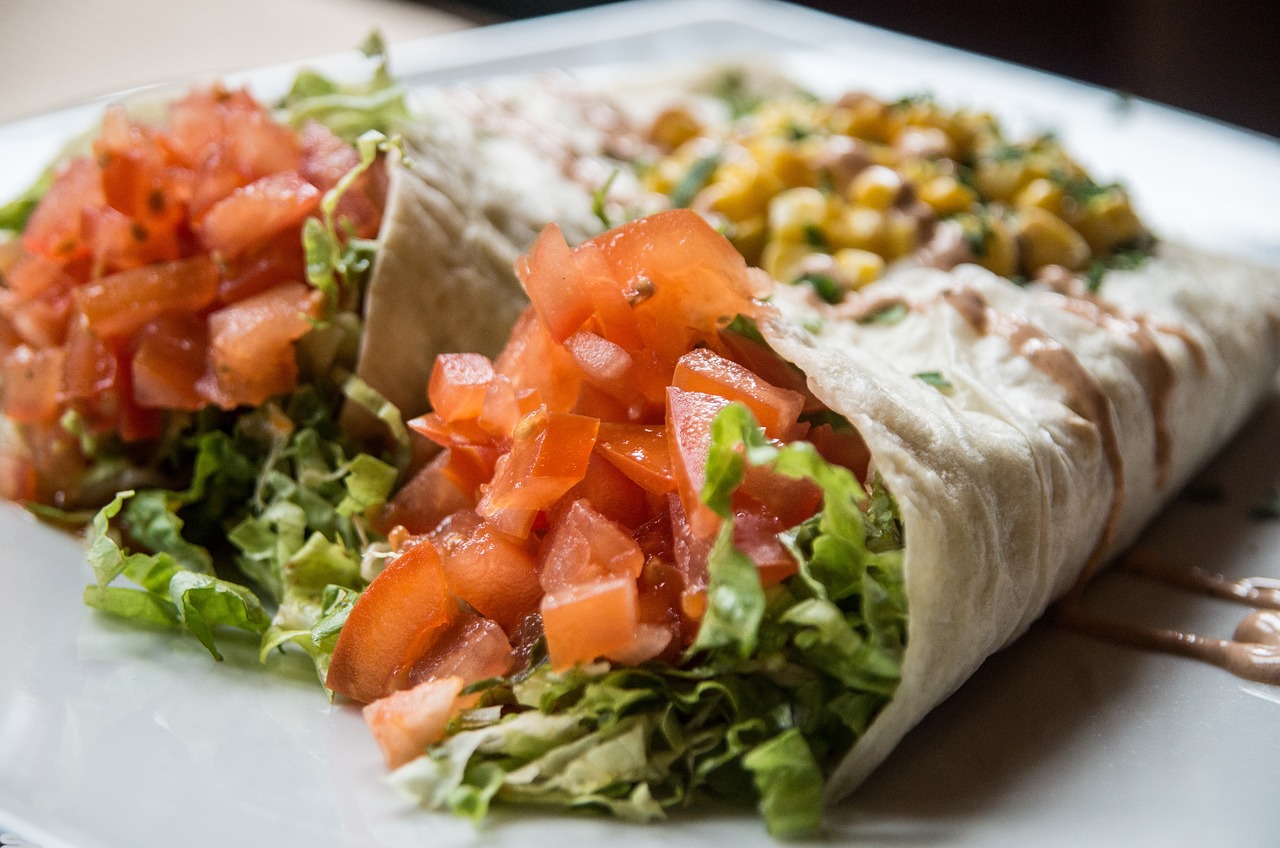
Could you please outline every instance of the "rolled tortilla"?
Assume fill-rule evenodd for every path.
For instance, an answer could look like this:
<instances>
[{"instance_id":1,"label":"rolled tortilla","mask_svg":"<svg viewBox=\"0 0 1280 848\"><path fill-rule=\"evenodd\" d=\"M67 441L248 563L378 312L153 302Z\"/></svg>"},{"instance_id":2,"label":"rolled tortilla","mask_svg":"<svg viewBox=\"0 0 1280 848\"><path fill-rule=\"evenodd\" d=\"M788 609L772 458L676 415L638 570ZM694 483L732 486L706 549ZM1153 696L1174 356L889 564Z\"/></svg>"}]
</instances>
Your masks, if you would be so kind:
<instances>
[{"instance_id":1,"label":"rolled tortilla","mask_svg":"<svg viewBox=\"0 0 1280 848\"><path fill-rule=\"evenodd\" d=\"M413 106L414 122L403 127L403 152L392 153L389 194L381 247L366 294L366 324L356 372L409 417L427 411L426 385L436 354L448 351L474 351L496 356L527 301L512 268L547 223L557 221L572 243L583 240L604 227L593 208L593 194L607 183L612 201L633 203L640 190L629 172L609 181L617 166L610 152L630 138L631 129L607 97L572 87L567 81L541 77L477 87L458 87L422 92ZM345 424L367 428L371 418L349 405Z\"/></svg>"},{"instance_id":2,"label":"rolled tortilla","mask_svg":"<svg viewBox=\"0 0 1280 848\"><path fill-rule=\"evenodd\" d=\"M866 440L874 466L898 502L905 532L904 575L908 600L908 636L899 689L828 782L828 800L839 800L859 785L914 725L969 677L986 657L1017 638L1054 601L1109 557L1131 543L1148 520L1228 438L1270 388L1280 359L1280 273L1168 244L1140 270L1108 274L1099 298L1021 287L970 264L947 272L925 268L900 269L834 311L817 306L798 288L782 288L774 298L779 312L760 327L777 352L803 369L814 395L850 420ZM894 304L909 307L899 323L865 321L867 311ZM913 375L936 371L952 385L945 393Z\"/></svg>"}]
</instances>

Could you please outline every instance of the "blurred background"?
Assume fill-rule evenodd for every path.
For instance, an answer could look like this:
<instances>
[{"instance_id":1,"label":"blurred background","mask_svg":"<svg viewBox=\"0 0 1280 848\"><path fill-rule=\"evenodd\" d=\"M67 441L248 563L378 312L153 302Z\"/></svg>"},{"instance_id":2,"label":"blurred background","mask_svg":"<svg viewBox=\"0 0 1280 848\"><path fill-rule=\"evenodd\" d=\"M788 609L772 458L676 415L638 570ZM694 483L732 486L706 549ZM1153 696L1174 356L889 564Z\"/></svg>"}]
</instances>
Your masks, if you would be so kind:
<instances>
[{"instance_id":1,"label":"blurred background","mask_svg":"<svg viewBox=\"0 0 1280 848\"><path fill-rule=\"evenodd\" d=\"M510 19L552 13L594 4L580 0L475 0L440 3L395 0L0 0L0 121L44 111L89 97L148 83L238 70L350 49L375 24L392 42ZM1280 137L1280 5L1271 0L972 0L962 3L934 3L921 0L807 0L806 5L846 17L1124 91Z\"/></svg>"},{"instance_id":2,"label":"blurred background","mask_svg":"<svg viewBox=\"0 0 1280 848\"><path fill-rule=\"evenodd\" d=\"M1275 136L1280 136L1280 4L1273 0L966 0L962 2L931 2L927 0L800 0L799 4L885 28L1083 80L1217 118ZM580 0L477 0L475 7L509 17L538 15L591 5Z\"/></svg>"}]
</instances>

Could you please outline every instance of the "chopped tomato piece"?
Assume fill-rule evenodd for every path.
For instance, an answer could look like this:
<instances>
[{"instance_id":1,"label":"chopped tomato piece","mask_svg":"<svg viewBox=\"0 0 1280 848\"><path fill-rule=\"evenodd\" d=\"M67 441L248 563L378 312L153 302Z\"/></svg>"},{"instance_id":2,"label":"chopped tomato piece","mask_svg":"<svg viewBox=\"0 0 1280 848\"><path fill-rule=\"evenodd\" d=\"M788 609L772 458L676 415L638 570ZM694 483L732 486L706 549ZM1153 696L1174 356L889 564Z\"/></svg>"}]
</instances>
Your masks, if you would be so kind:
<instances>
[{"instance_id":1,"label":"chopped tomato piece","mask_svg":"<svg viewBox=\"0 0 1280 848\"><path fill-rule=\"evenodd\" d=\"M676 494L668 495L668 505L674 555L676 564L682 576L681 599L681 611L688 620L696 622L701 620L706 608L706 594L708 583L708 558L713 540L697 535L691 529L681 500Z\"/></svg>"},{"instance_id":2,"label":"chopped tomato piece","mask_svg":"<svg viewBox=\"0 0 1280 848\"><path fill-rule=\"evenodd\" d=\"M404 686L410 668L431 647L457 616L456 601L449 591L440 557L429 541L423 540L403 550L363 592L352 609L338 639L326 679L326 687L355 700L368 703Z\"/></svg>"},{"instance_id":3,"label":"chopped tomato piece","mask_svg":"<svg viewBox=\"0 0 1280 848\"><path fill-rule=\"evenodd\" d=\"M21 300L29 300L51 291L69 290L74 282L65 272L63 263L37 253L22 253L12 268L3 271L4 280L9 289Z\"/></svg>"},{"instance_id":4,"label":"chopped tomato piece","mask_svg":"<svg viewBox=\"0 0 1280 848\"><path fill-rule=\"evenodd\" d=\"M200 240L207 249L235 256L281 232L298 225L318 207L321 197L320 191L293 171L268 175L234 191L209 209L200 222Z\"/></svg>"},{"instance_id":5,"label":"chopped tomato piece","mask_svg":"<svg viewBox=\"0 0 1280 848\"><path fill-rule=\"evenodd\" d=\"M562 343L583 325L592 314L593 305L578 274L573 252L568 246L558 225L553 223L545 227L530 250L526 259L517 264L517 271L541 324L557 344Z\"/></svg>"},{"instance_id":6,"label":"chopped tomato piece","mask_svg":"<svg viewBox=\"0 0 1280 848\"><path fill-rule=\"evenodd\" d=\"M547 594L541 602L541 611L550 662L555 670L563 671L581 662L587 662L625 648L633 642L639 621L637 588L634 578L622 576L569 586Z\"/></svg>"},{"instance_id":7,"label":"chopped tomato piece","mask_svg":"<svg viewBox=\"0 0 1280 848\"><path fill-rule=\"evenodd\" d=\"M597 451L605 458L612 463L630 479L651 493L660 495L674 490L676 486L672 471L671 459L665 427L601 422L597 442Z\"/></svg>"},{"instance_id":8,"label":"chopped tomato piece","mask_svg":"<svg viewBox=\"0 0 1280 848\"><path fill-rule=\"evenodd\" d=\"M57 419L59 410L59 396L62 386L66 354L62 348L33 349L21 344L4 358L0 385L4 386L3 405L5 415L18 423L32 423Z\"/></svg>"},{"instance_id":9,"label":"chopped tomato piece","mask_svg":"<svg viewBox=\"0 0 1280 848\"><path fill-rule=\"evenodd\" d=\"M438 356L432 371L428 388L428 398L434 411L446 423L479 418L484 409L485 400L491 383L495 376L492 362L485 356L475 353L449 353Z\"/></svg>"},{"instance_id":10,"label":"chopped tomato piece","mask_svg":"<svg viewBox=\"0 0 1280 848\"><path fill-rule=\"evenodd\" d=\"M450 589L484 616L494 620L510 633L528 613L536 611L542 592L534 557L520 541L505 534L481 518L473 509L463 509L443 520L430 536L440 554Z\"/></svg>"},{"instance_id":11,"label":"chopped tomato piece","mask_svg":"<svg viewBox=\"0 0 1280 848\"><path fill-rule=\"evenodd\" d=\"M648 517L648 504L645 491L600 455L598 451L590 456L586 473L581 481L568 491L548 512L553 525L574 502L582 500L605 517L626 527L634 527L643 523Z\"/></svg>"},{"instance_id":12,"label":"chopped tomato piece","mask_svg":"<svg viewBox=\"0 0 1280 848\"><path fill-rule=\"evenodd\" d=\"M539 578L547 592L557 592L569 587L620 576L634 580L639 576L644 564L644 557L639 546L624 528L594 510L584 500L573 503L558 523L551 529L541 548Z\"/></svg>"},{"instance_id":13,"label":"chopped tomato piece","mask_svg":"<svg viewBox=\"0 0 1280 848\"><path fill-rule=\"evenodd\" d=\"M410 685L415 686L425 680L458 677L468 684L503 675L510 671L513 660L511 644L502 627L492 620L473 614L464 614L442 634L433 647L415 662L409 673Z\"/></svg>"},{"instance_id":14,"label":"chopped tomato piece","mask_svg":"<svg viewBox=\"0 0 1280 848\"><path fill-rule=\"evenodd\" d=\"M428 533L447 517L457 511L474 506L444 472L450 461L449 451L438 454L414 475L393 496L380 515L375 529L385 533L395 526L401 526L411 534L415 535Z\"/></svg>"},{"instance_id":15,"label":"chopped tomato piece","mask_svg":"<svg viewBox=\"0 0 1280 848\"><path fill-rule=\"evenodd\" d=\"M799 567L791 553L784 547L778 537L778 533L785 529L780 521L772 516L755 511L736 511L733 532L734 546L749 556L756 565L762 584L767 586L780 582L796 573Z\"/></svg>"},{"instance_id":16,"label":"chopped tomato piece","mask_svg":"<svg viewBox=\"0 0 1280 848\"><path fill-rule=\"evenodd\" d=\"M318 312L320 293L299 283L286 283L211 313L209 320L211 373L206 372L199 385L201 395L227 409L244 404L255 405L294 386L297 378L297 364L292 344L311 329L310 319Z\"/></svg>"},{"instance_id":17,"label":"chopped tomato piece","mask_svg":"<svg viewBox=\"0 0 1280 848\"><path fill-rule=\"evenodd\" d=\"M585 416L540 410L525 417L517 427L510 452L499 458L492 481L480 502L479 512L487 517L499 509L546 509L585 476L600 421Z\"/></svg>"},{"instance_id":18,"label":"chopped tomato piece","mask_svg":"<svg viewBox=\"0 0 1280 848\"><path fill-rule=\"evenodd\" d=\"M50 187L32 214L23 233L22 242L27 251L63 259L88 250L87 227L92 218L105 203L100 172L95 162L90 157L76 157L60 167Z\"/></svg>"},{"instance_id":19,"label":"chopped tomato piece","mask_svg":"<svg viewBox=\"0 0 1280 848\"><path fill-rule=\"evenodd\" d=\"M195 385L204 372L208 347L208 328L205 318L189 314L175 314L161 317L143 327L138 336L138 346L132 360L132 378L134 395L139 406L152 408L196 411L206 404Z\"/></svg>"},{"instance_id":20,"label":"chopped tomato piece","mask_svg":"<svg viewBox=\"0 0 1280 848\"><path fill-rule=\"evenodd\" d=\"M804 395L773 386L762 380L748 369L705 348L697 348L679 359L671 383L679 389L716 395L747 405L769 438L779 439L796 423L804 404Z\"/></svg>"},{"instance_id":21,"label":"chopped tomato piece","mask_svg":"<svg viewBox=\"0 0 1280 848\"><path fill-rule=\"evenodd\" d=\"M305 280L305 262L304 253L298 233L287 230L244 254L227 261L218 287L218 300L224 304L232 303L260 293L276 285L286 282L301 282Z\"/></svg>"},{"instance_id":22,"label":"chopped tomato piece","mask_svg":"<svg viewBox=\"0 0 1280 848\"><path fill-rule=\"evenodd\" d=\"M829 462L848 468L861 480L865 481L870 460L870 453L863 439L856 431L848 430L837 431L829 424L824 423L812 427L805 438L810 441L821 456Z\"/></svg>"},{"instance_id":23,"label":"chopped tomato piece","mask_svg":"<svg viewBox=\"0 0 1280 848\"><path fill-rule=\"evenodd\" d=\"M822 495L820 487L811 480L789 477L759 466L748 466L739 492L735 494L735 504L739 498L759 504L765 513L779 520L781 529L794 527L812 516L821 505Z\"/></svg>"},{"instance_id":24,"label":"chopped tomato piece","mask_svg":"<svg viewBox=\"0 0 1280 848\"><path fill-rule=\"evenodd\" d=\"M0 450L0 497L12 502L23 503L38 497L38 483L35 467L29 458L10 451Z\"/></svg>"},{"instance_id":25,"label":"chopped tomato piece","mask_svg":"<svg viewBox=\"0 0 1280 848\"><path fill-rule=\"evenodd\" d=\"M575 404L582 378L571 355L553 339L530 306L522 315L514 327L509 341L495 363L495 370L510 379L518 395L527 390L535 390L550 411L569 411Z\"/></svg>"},{"instance_id":26,"label":"chopped tomato piece","mask_svg":"<svg viewBox=\"0 0 1280 848\"><path fill-rule=\"evenodd\" d=\"M103 338L134 333L145 324L167 311L188 312L199 310L211 304L218 293L218 272L216 264L207 256L196 257L153 265L114 274L76 290L76 301L94 333Z\"/></svg>"},{"instance_id":27,"label":"chopped tomato piece","mask_svg":"<svg viewBox=\"0 0 1280 848\"><path fill-rule=\"evenodd\" d=\"M65 396L72 399L84 399L110 391L116 384L118 361L116 353L91 331L82 314L71 321L69 328L66 349L67 353L64 386Z\"/></svg>"},{"instance_id":28,"label":"chopped tomato piece","mask_svg":"<svg viewBox=\"0 0 1280 848\"><path fill-rule=\"evenodd\" d=\"M362 712L388 767L394 769L425 753L427 746L443 737L448 721L458 709L459 695L465 683L460 676L427 679L410 689L395 692L366 705Z\"/></svg>"},{"instance_id":29,"label":"chopped tomato piece","mask_svg":"<svg viewBox=\"0 0 1280 848\"><path fill-rule=\"evenodd\" d=\"M731 403L726 398L699 392L689 392L673 387L668 389L667 432L673 474L691 531L699 537L706 538L713 536L719 526L719 517L701 501L701 491L705 481L705 469L711 442L711 425L717 414Z\"/></svg>"}]
</instances>

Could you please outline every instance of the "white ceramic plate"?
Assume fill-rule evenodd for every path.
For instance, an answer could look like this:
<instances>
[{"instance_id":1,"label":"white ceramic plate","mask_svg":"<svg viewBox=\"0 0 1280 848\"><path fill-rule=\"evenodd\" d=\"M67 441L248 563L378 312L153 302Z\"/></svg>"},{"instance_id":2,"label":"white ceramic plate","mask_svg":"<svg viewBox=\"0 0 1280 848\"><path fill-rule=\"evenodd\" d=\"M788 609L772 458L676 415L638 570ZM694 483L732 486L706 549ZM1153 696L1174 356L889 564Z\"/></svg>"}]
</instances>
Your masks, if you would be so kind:
<instances>
[{"instance_id":1,"label":"white ceramic plate","mask_svg":"<svg viewBox=\"0 0 1280 848\"><path fill-rule=\"evenodd\" d=\"M120 624L81 607L80 592L91 577L78 542L0 505L0 845L89 848L170 848L174 846L443 846L666 845L673 841L742 846L771 844L753 813L724 809L641 828L593 817L501 813L483 827L419 811L384 783L380 759L354 708L327 704L304 660L282 660L264 674L249 643L229 641L226 662L215 664L197 643ZM857 794L831 814L830 840L889 846L1159 846L1270 845L1280 840L1275 778L1280 752L1280 689L1251 684L1186 660L1128 651L1039 625L1013 647L991 659L965 687L926 720ZM1158 231L1209 247L1280 263L1280 219L1272 211L1280 174L1280 146L1274 141L1099 90L780 4L662 0L453 34L393 50L394 67L413 85L559 66L582 67L618 61L785 53L784 66L823 94L859 87L894 96L928 90L950 104L990 107L1025 128L1055 128L1101 178L1123 178ZM1177 502L1151 527L1146 542L1235 576L1280 574L1280 523L1251 521L1247 513L1280 478L1280 402L1272 401L1206 473L1228 496L1218 503ZM1091 588L1090 604L1150 622L1227 636L1241 612L1225 604L1179 595L1112 574ZM92 125L103 104L93 104L0 127L0 197L19 191L65 140ZM264 95L279 92L296 69L281 66L244 75ZM317 62L339 75L357 67L352 56Z\"/></svg>"}]
</instances>

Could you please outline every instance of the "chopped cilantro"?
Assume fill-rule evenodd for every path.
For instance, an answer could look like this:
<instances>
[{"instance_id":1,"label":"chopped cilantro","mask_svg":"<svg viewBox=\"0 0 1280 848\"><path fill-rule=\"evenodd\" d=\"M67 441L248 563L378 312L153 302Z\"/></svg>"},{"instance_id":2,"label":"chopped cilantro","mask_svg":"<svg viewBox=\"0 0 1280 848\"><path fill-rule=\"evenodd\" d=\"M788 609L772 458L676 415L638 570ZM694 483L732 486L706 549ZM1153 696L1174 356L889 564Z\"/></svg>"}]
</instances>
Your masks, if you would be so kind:
<instances>
[{"instance_id":1,"label":"chopped cilantro","mask_svg":"<svg viewBox=\"0 0 1280 848\"><path fill-rule=\"evenodd\" d=\"M952 383L939 371L927 371L915 373L911 376L918 379L945 394L950 392L954 387Z\"/></svg>"},{"instance_id":2,"label":"chopped cilantro","mask_svg":"<svg viewBox=\"0 0 1280 848\"><path fill-rule=\"evenodd\" d=\"M681 181L674 187L670 195L672 205L676 208L687 208L696 196L710 181L720 162L720 153L714 153L697 160L692 166Z\"/></svg>"},{"instance_id":3,"label":"chopped cilantro","mask_svg":"<svg viewBox=\"0 0 1280 848\"><path fill-rule=\"evenodd\" d=\"M828 242L826 237L819 226L811 223L805 225L803 232L806 244L818 250L825 251L829 250Z\"/></svg>"},{"instance_id":4,"label":"chopped cilantro","mask_svg":"<svg viewBox=\"0 0 1280 848\"><path fill-rule=\"evenodd\" d=\"M857 323L866 324L873 323L891 325L898 323L905 318L908 312L907 306L900 302L893 302L884 305L870 313L859 318Z\"/></svg>"},{"instance_id":5,"label":"chopped cilantro","mask_svg":"<svg viewBox=\"0 0 1280 848\"><path fill-rule=\"evenodd\" d=\"M793 284L809 284L823 301L829 304L836 304L841 302L845 295L845 290L836 279L827 274L811 272L797 277Z\"/></svg>"}]
</instances>

